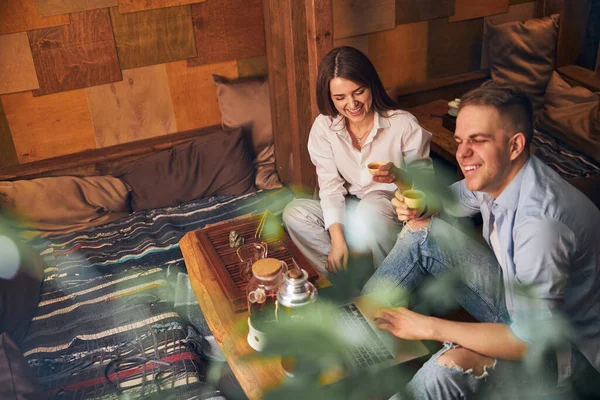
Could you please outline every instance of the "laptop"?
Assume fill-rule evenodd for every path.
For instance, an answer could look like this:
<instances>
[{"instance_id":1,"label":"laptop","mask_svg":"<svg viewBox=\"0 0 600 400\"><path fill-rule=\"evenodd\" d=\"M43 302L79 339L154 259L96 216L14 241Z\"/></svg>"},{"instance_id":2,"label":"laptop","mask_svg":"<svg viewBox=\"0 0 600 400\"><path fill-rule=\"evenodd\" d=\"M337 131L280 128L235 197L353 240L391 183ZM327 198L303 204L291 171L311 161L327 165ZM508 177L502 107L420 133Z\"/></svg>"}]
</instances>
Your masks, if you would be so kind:
<instances>
[{"instance_id":1,"label":"laptop","mask_svg":"<svg viewBox=\"0 0 600 400\"><path fill-rule=\"evenodd\" d=\"M336 319L336 324L341 332L347 333L350 341L357 344L351 347L348 355L350 367L353 371L371 367L376 365L378 368L387 367L421 357L428 354L428 350L421 341L415 341L399 339L387 331L377 329L374 320L374 313L382 307L391 307L391 304L375 304L366 296L359 296L350 302L338 307L340 312Z\"/></svg>"}]
</instances>

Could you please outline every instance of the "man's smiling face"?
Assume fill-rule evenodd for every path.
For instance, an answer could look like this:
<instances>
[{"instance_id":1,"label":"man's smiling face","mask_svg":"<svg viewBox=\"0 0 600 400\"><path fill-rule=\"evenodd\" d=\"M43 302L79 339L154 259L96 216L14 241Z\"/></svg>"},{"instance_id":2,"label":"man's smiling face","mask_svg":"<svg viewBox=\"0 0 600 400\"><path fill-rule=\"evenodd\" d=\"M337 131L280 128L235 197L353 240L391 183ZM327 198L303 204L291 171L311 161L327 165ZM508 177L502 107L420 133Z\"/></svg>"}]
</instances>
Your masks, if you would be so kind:
<instances>
[{"instance_id":1,"label":"man's smiling face","mask_svg":"<svg viewBox=\"0 0 600 400\"><path fill-rule=\"evenodd\" d=\"M456 158L464 175L467 188L473 191L485 192L496 198L510 181L511 163L511 138L505 130L505 126L498 111L493 106L469 105L461 109L457 118L455 137L458 146Z\"/></svg>"}]
</instances>

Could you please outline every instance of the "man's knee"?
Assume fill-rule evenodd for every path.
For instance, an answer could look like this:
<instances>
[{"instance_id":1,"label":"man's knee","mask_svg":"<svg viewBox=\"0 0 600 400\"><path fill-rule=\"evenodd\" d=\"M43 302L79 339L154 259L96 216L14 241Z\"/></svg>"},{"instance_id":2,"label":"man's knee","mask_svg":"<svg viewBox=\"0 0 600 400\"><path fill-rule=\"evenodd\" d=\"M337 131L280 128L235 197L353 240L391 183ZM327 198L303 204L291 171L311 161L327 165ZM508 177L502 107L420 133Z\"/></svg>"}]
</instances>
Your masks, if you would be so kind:
<instances>
[{"instance_id":1,"label":"man's knee","mask_svg":"<svg viewBox=\"0 0 600 400\"><path fill-rule=\"evenodd\" d=\"M287 204L287 205L284 209L282 216L283 223L287 229L297 230L297 228L301 228L310 225L319 224L318 218L311 209L312 204L310 204L312 200L306 199L296 199Z\"/></svg>"},{"instance_id":2,"label":"man's knee","mask_svg":"<svg viewBox=\"0 0 600 400\"><path fill-rule=\"evenodd\" d=\"M459 347L451 349L439 356L436 361L437 364L448 368L454 368L462 372L471 373L476 377L485 377L487 374L487 370L494 367L496 362L494 359L482 355L471 350Z\"/></svg>"}]
</instances>

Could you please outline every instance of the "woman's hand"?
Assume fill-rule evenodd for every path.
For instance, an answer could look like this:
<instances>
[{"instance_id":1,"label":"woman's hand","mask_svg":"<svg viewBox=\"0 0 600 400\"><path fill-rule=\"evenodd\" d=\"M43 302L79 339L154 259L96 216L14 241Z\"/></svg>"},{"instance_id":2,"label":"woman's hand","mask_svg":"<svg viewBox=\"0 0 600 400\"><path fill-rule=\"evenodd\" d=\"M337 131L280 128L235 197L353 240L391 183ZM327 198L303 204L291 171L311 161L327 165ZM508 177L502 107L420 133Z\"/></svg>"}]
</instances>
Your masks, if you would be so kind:
<instances>
[{"instance_id":1,"label":"woman's hand","mask_svg":"<svg viewBox=\"0 0 600 400\"><path fill-rule=\"evenodd\" d=\"M346 269L347 266L349 253L348 248L344 239L340 241L332 241L332 245L331 250L327 258L325 267L329 272L334 273L343 269Z\"/></svg>"},{"instance_id":2,"label":"woman's hand","mask_svg":"<svg viewBox=\"0 0 600 400\"><path fill-rule=\"evenodd\" d=\"M376 326L380 329L387 330L398 338L410 340L432 340L435 336L434 330L435 318L425 316L409 310L403 307L398 307L394 308L384 308L377 311L374 316Z\"/></svg>"},{"instance_id":3,"label":"woman's hand","mask_svg":"<svg viewBox=\"0 0 600 400\"><path fill-rule=\"evenodd\" d=\"M400 178L400 169L395 166L392 162L388 162L387 164L380 166L378 170L374 172L373 177L373 181L380 183L396 183L399 187L403 186L403 182Z\"/></svg>"}]
</instances>

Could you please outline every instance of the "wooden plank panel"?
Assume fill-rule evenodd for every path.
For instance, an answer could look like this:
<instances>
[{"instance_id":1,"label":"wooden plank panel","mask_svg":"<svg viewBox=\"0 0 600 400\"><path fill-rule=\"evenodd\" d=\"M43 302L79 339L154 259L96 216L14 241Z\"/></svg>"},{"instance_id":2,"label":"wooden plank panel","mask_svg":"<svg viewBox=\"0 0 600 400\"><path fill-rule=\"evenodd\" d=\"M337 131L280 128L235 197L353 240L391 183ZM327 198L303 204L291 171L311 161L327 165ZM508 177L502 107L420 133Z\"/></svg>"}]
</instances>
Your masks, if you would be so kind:
<instances>
[{"instance_id":1,"label":"wooden plank panel","mask_svg":"<svg viewBox=\"0 0 600 400\"><path fill-rule=\"evenodd\" d=\"M34 97L47 94L99 85L121 80L122 77L111 27L110 18L107 9L98 9L71 14L71 24L63 27L47 28L29 32L29 40L37 73L39 80L40 88L34 91Z\"/></svg>"},{"instance_id":2,"label":"wooden plank panel","mask_svg":"<svg viewBox=\"0 0 600 400\"><path fill-rule=\"evenodd\" d=\"M565 0L560 18L560 24L557 51L557 55L556 64L558 67L575 63L575 61L583 48L585 41L587 32L588 20L591 10L591 0Z\"/></svg>"},{"instance_id":3,"label":"wooden plank panel","mask_svg":"<svg viewBox=\"0 0 600 400\"><path fill-rule=\"evenodd\" d=\"M19 163L16 151L9 126L6 117L4 109L1 100L0 102L0 167L5 167L15 165Z\"/></svg>"},{"instance_id":4,"label":"wooden plank panel","mask_svg":"<svg viewBox=\"0 0 600 400\"><path fill-rule=\"evenodd\" d=\"M266 55L259 56L241 59L237 60L237 65L238 75L240 78L245 77L259 77L268 75L268 70L267 59Z\"/></svg>"},{"instance_id":5,"label":"wooden plank panel","mask_svg":"<svg viewBox=\"0 0 600 400\"><path fill-rule=\"evenodd\" d=\"M35 0L39 11L39 15L46 16L65 14L115 6L118 4L118 0Z\"/></svg>"},{"instance_id":6,"label":"wooden plank panel","mask_svg":"<svg viewBox=\"0 0 600 400\"><path fill-rule=\"evenodd\" d=\"M448 17L453 15L455 10L455 0L396 0L395 18L397 25L428 20L443 17Z\"/></svg>"},{"instance_id":7,"label":"wooden plank panel","mask_svg":"<svg viewBox=\"0 0 600 400\"><path fill-rule=\"evenodd\" d=\"M24 163L78 152L83 150L96 148L94 139L90 115L84 90L75 90L67 92L59 93L34 98L31 92L26 92L3 95L2 100L16 150L20 162Z\"/></svg>"},{"instance_id":8,"label":"wooden plank panel","mask_svg":"<svg viewBox=\"0 0 600 400\"><path fill-rule=\"evenodd\" d=\"M12 34L4 35L0 35L0 78L0 94L10 93L31 90L39 87L38 81L26 32Z\"/></svg>"},{"instance_id":9,"label":"wooden plank panel","mask_svg":"<svg viewBox=\"0 0 600 400\"><path fill-rule=\"evenodd\" d=\"M40 16L38 13L35 0L2 0L0 3L0 35L10 33L21 32L36 29L55 26L66 25L70 23L69 16L65 15L46 17Z\"/></svg>"},{"instance_id":10,"label":"wooden plank panel","mask_svg":"<svg viewBox=\"0 0 600 400\"><path fill-rule=\"evenodd\" d=\"M172 133L177 131L165 64L123 71L123 81L86 89L95 137L98 148Z\"/></svg>"},{"instance_id":11,"label":"wooden plank panel","mask_svg":"<svg viewBox=\"0 0 600 400\"><path fill-rule=\"evenodd\" d=\"M563 8L564 0L536 0L536 18L540 18L545 16L549 16L553 14L560 14Z\"/></svg>"},{"instance_id":12,"label":"wooden plank panel","mask_svg":"<svg viewBox=\"0 0 600 400\"><path fill-rule=\"evenodd\" d=\"M206 0L118 0L119 12L124 13L136 12L145 10L169 7L187 5L194 3L198 3Z\"/></svg>"},{"instance_id":13,"label":"wooden plank panel","mask_svg":"<svg viewBox=\"0 0 600 400\"><path fill-rule=\"evenodd\" d=\"M389 88L422 82L427 78L428 48L428 22L417 22L415 23L399 25L393 30L376 33L369 35L369 49L371 53L370 57L378 72L385 88Z\"/></svg>"},{"instance_id":14,"label":"wooden plank panel","mask_svg":"<svg viewBox=\"0 0 600 400\"><path fill-rule=\"evenodd\" d=\"M110 10L119 59L122 69L129 69L186 59L197 55L193 28L192 23L190 6L180 6L123 14L119 13L118 8L114 7Z\"/></svg>"},{"instance_id":15,"label":"wooden plank panel","mask_svg":"<svg viewBox=\"0 0 600 400\"><path fill-rule=\"evenodd\" d=\"M395 17L395 0L333 0L333 31L334 39L342 38L360 35L394 28L396 24Z\"/></svg>"},{"instance_id":16,"label":"wooden plank panel","mask_svg":"<svg viewBox=\"0 0 600 400\"><path fill-rule=\"evenodd\" d=\"M350 38L335 39L333 43L334 47L338 47L347 46L353 47L359 50L365 54L365 55L369 56L369 45L370 35L359 35L361 36L348 37Z\"/></svg>"},{"instance_id":17,"label":"wooden plank panel","mask_svg":"<svg viewBox=\"0 0 600 400\"><path fill-rule=\"evenodd\" d=\"M252 57L266 54L265 43L265 29L261 4L261 0L211 0L207 2L192 5L192 16L198 56L188 60L188 65L193 66Z\"/></svg>"},{"instance_id":18,"label":"wooden plank panel","mask_svg":"<svg viewBox=\"0 0 600 400\"><path fill-rule=\"evenodd\" d=\"M185 60L166 64L166 69L175 116L176 123L178 130L187 130L221 123L221 115L219 110L215 87L211 75L216 74L234 79L238 77L236 61L232 61L196 67L188 67Z\"/></svg>"},{"instance_id":19,"label":"wooden plank panel","mask_svg":"<svg viewBox=\"0 0 600 400\"><path fill-rule=\"evenodd\" d=\"M489 67L489 61L488 48L485 33L487 24L495 25L509 22L518 21L523 22L534 17L536 4L533 1L521 4L510 6L508 13L491 16L484 18L484 35L482 45L482 57L481 68L484 69Z\"/></svg>"},{"instance_id":20,"label":"wooden plank panel","mask_svg":"<svg viewBox=\"0 0 600 400\"><path fill-rule=\"evenodd\" d=\"M428 21L428 59L427 66L428 78L434 78L459 74L477 70L480 68L481 61L483 26L483 18L451 23L444 18Z\"/></svg>"},{"instance_id":21,"label":"wooden plank panel","mask_svg":"<svg viewBox=\"0 0 600 400\"><path fill-rule=\"evenodd\" d=\"M527 3L534 3L537 1L535 0L509 0L509 4L511 5L515 5Z\"/></svg>"},{"instance_id":22,"label":"wooden plank panel","mask_svg":"<svg viewBox=\"0 0 600 400\"><path fill-rule=\"evenodd\" d=\"M449 18L449 22L455 22L498 14L508 12L509 4L509 0L455 0L455 14Z\"/></svg>"}]
</instances>

